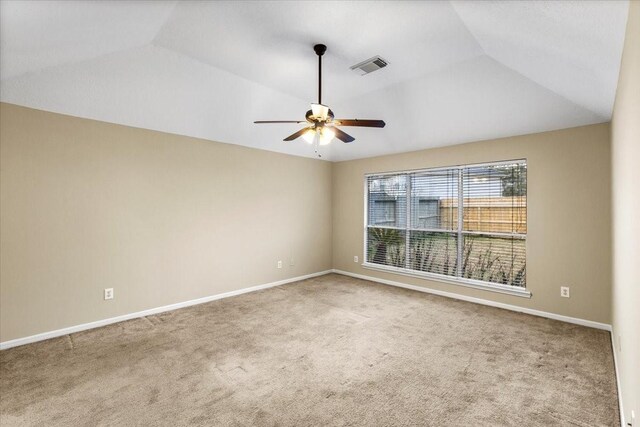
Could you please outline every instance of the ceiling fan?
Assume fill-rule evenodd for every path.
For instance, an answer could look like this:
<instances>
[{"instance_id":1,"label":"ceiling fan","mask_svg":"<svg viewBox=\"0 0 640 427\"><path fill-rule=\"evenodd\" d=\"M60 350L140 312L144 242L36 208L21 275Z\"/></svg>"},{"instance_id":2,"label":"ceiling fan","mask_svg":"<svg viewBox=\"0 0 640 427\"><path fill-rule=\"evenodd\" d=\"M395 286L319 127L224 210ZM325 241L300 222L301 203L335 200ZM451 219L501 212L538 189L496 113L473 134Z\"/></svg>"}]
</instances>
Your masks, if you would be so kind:
<instances>
[{"instance_id":1,"label":"ceiling fan","mask_svg":"<svg viewBox=\"0 0 640 427\"><path fill-rule=\"evenodd\" d=\"M322 57L328 47L322 44L318 44L314 46L314 50L318 57L318 68L319 72L318 85L318 103L311 103L311 109L306 112L305 121L298 121L294 120L288 121L255 121L256 124L273 123L308 123L308 126L285 138L284 141L291 141L301 137L309 143L314 145L317 154L319 145L327 145L335 138L337 138L345 143L350 143L356 139L338 128L338 126L370 127L379 128L383 128L386 123L382 120L344 119L335 119L332 110L327 106L322 104Z\"/></svg>"}]
</instances>

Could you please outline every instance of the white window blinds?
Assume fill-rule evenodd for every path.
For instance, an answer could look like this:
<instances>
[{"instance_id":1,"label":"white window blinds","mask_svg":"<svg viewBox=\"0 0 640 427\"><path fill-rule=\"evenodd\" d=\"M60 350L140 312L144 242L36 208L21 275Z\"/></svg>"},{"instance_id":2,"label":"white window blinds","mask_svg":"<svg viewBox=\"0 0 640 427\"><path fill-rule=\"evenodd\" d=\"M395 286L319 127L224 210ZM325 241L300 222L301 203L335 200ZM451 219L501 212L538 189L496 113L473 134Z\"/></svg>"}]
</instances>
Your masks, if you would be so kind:
<instances>
[{"instance_id":1,"label":"white window blinds","mask_svg":"<svg viewBox=\"0 0 640 427\"><path fill-rule=\"evenodd\" d=\"M526 287L526 161L467 166L370 176L366 177L367 199L365 259L367 263L399 270L446 276L454 279L522 288Z\"/></svg>"}]
</instances>

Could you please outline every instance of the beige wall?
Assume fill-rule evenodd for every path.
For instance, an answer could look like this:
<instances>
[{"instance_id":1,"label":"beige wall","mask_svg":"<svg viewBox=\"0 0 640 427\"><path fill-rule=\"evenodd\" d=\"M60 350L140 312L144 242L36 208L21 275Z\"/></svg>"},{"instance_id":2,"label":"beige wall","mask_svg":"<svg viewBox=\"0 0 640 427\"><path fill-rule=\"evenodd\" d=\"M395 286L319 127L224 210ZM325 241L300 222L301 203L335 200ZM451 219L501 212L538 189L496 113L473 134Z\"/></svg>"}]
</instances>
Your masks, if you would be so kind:
<instances>
[{"instance_id":1,"label":"beige wall","mask_svg":"<svg viewBox=\"0 0 640 427\"><path fill-rule=\"evenodd\" d=\"M611 322L610 164L609 125L605 124L340 163L330 163L77 118L1 104L1 228L0 337L2 341L333 268L605 323ZM529 232L527 241L528 287L534 296L528 299L364 269L353 262L353 255L363 256L363 178L366 173L515 159L528 159ZM102 298L103 288L115 287L116 299L106 302ZM571 285L571 299L559 298L559 286ZM275 268L278 259L285 261L282 271ZM293 255L295 266L287 265Z\"/></svg>"},{"instance_id":2,"label":"beige wall","mask_svg":"<svg viewBox=\"0 0 640 427\"><path fill-rule=\"evenodd\" d=\"M614 343L617 351L619 374L626 421L631 423L631 410L636 412L636 424L640 422L640 1L630 3L626 36L620 75L611 128L612 134L612 162L613 246L613 301L612 319Z\"/></svg>"},{"instance_id":3,"label":"beige wall","mask_svg":"<svg viewBox=\"0 0 640 427\"><path fill-rule=\"evenodd\" d=\"M336 269L529 308L610 324L611 273L610 202L610 131L608 123L550 132L486 141L414 152L337 163L333 164L333 265ZM366 269L352 261L355 255L363 259L364 213L364 174L371 173L477 163L526 158L528 163L528 225L527 248L527 287L533 293L530 299ZM570 285L572 298L560 298L560 285Z\"/></svg>"},{"instance_id":4,"label":"beige wall","mask_svg":"<svg viewBox=\"0 0 640 427\"><path fill-rule=\"evenodd\" d=\"M72 117L3 104L0 108L0 231L0 342L92 321L325 270L331 268L331 164L325 162ZM103 301L103 288L115 288L115 300ZM277 260L283 260L283 270L276 269ZM288 265L292 256L295 266Z\"/></svg>"}]
</instances>

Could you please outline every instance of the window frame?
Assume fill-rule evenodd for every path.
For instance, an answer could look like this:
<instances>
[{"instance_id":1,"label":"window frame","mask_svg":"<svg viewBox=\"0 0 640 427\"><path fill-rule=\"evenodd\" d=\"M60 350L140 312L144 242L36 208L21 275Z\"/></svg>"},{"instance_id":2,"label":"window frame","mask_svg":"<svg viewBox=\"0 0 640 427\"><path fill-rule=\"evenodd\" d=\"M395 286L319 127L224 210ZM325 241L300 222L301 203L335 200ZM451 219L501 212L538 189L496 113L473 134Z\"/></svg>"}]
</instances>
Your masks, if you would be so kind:
<instances>
[{"instance_id":1,"label":"window frame","mask_svg":"<svg viewBox=\"0 0 640 427\"><path fill-rule=\"evenodd\" d=\"M527 287L522 287L489 282L461 277L421 271L403 267L398 267L368 262L368 232L370 228L383 228L400 230L404 232L419 231L447 233L457 236L458 244L458 259L461 259L462 237L469 235L475 235L516 238L525 240L525 263L527 250L526 249L527 233L510 233L465 231L463 222L464 208L463 170L467 168L506 165L523 162L529 166L526 158L518 159L428 168L372 173L365 173L364 178L364 219L363 238L364 256L361 264L363 268L452 284L506 294L529 298L531 294ZM430 229L415 229L410 222L411 209L410 205L411 179L408 179L407 190L407 218L405 227L377 226L368 224L369 179L373 177L382 177L394 175L407 175L431 172L458 169L458 228L454 230ZM405 236L405 246L409 247L409 237ZM526 216L528 222L528 198L527 196ZM404 249L408 260L408 248Z\"/></svg>"}]
</instances>

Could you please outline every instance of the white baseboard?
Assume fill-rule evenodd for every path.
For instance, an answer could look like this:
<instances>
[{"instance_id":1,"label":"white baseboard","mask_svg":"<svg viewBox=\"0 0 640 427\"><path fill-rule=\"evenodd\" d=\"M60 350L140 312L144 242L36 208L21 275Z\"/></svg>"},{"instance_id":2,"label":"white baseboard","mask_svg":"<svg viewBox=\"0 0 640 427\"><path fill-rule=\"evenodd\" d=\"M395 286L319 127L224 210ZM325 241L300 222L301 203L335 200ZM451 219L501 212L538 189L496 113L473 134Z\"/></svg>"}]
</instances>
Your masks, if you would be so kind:
<instances>
[{"instance_id":1,"label":"white baseboard","mask_svg":"<svg viewBox=\"0 0 640 427\"><path fill-rule=\"evenodd\" d=\"M622 391L621 387L620 376L618 368L618 359L616 345L614 338L614 332L612 329L611 334L611 341L614 363L614 367L616 378L617 391L619 406L620 419L620 423L621 427L626 427L624 409L622 397Z\"/></svg>"},{"instance_id":2,"label":"white baseboard","mask_svg":"<svg viewBox=\"0 0 640 427\"><path fill-rule=\"evenodd\" d=\"M353 273L334 268L333 272L339 274L392 286L394 286L417 291L475 303L538 316L599 329L611 331L611 325L603 323L546 312L488 300L463 295L450 292L442 291L428 288L370 276Z\"/></svg>"},{"instance_id":3,"label":"white baseboard","mask_svg":"<svg viewBox=\"0 0 640 427\"><path fill-rule=\"evenodd\" d=\"M182 302L132 313L69 327L3 342L0 342L0 350L6 349L49 339L103 326L132 319L174 310L247 293L269 288L324 275L332 272L332 270L327 270L306 275L291 278L246 288Z\"/></svg>"}]
</instances>

